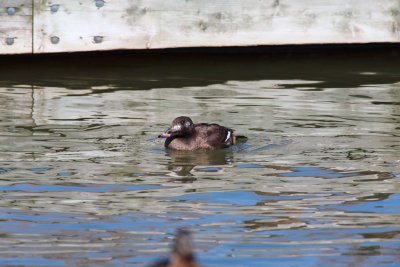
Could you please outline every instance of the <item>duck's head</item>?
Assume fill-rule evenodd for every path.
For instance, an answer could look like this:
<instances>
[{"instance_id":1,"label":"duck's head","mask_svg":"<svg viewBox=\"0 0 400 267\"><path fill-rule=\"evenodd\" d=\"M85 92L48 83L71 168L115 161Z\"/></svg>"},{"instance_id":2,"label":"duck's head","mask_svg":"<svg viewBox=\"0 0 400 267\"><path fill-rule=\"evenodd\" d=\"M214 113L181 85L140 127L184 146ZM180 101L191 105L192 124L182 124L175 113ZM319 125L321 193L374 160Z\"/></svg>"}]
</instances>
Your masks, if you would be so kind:
<instances>
[{"instance_id":1,"label":"duck's head","mask_svg":"<svg viewBox=\"0 0 400 267\"><path fill-rule=\"evenodd\" d=\"M165 138L174 137L185 136L189 135L193 132L194 128L194 125L192 120L188 117L184 116L181 116L174 119L171 124L171 127L167 129L164 133L158 136L160 138Z\"/></svg>"}]
</instances>

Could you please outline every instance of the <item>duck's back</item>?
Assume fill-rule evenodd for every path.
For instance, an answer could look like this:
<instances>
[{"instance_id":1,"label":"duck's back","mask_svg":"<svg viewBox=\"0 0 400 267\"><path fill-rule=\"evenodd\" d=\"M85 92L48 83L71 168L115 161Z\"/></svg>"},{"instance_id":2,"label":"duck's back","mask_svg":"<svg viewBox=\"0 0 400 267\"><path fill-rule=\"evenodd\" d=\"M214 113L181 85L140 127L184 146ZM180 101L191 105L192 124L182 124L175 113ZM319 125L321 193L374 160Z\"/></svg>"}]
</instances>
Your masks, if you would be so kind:
<instances>
[{"instance_id":1,"label":"duck's back","mask_svg":"<svg viewBox=\"0 0 400 267\"><path fill-rule=\"evenodd\" d=\"M234 139L233 134L233 130L217 124L198 123L200 124L195 124L195 128L196 138L198 142L202 144L202 148L214 149L217 148L225 148L229 146L233 145Z\"/></svg>"}]
</instances>

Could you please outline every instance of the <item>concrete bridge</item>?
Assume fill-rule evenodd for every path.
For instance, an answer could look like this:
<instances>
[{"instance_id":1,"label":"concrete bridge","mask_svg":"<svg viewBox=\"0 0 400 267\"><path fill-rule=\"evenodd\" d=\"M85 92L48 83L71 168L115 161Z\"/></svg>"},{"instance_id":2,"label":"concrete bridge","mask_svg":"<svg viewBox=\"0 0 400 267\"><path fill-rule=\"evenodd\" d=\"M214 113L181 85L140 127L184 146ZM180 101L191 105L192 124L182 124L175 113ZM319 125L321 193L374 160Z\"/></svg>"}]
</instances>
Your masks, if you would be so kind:
<instances>
[{"instance_id":1,"label":"concrete bridge","mask_svg":"<svg viewBox=\"0 0 400 267\"><path fill-rule=\"evenodd\" d=\"M139 0L0 0L0 54L20 54L89 51L123 49L151 49L162 48L195 47L252 46L263 45L300 44L367 43L392 42L396 43L400 41L400 0L261 0Z\"/></svg>"}]
</instances>

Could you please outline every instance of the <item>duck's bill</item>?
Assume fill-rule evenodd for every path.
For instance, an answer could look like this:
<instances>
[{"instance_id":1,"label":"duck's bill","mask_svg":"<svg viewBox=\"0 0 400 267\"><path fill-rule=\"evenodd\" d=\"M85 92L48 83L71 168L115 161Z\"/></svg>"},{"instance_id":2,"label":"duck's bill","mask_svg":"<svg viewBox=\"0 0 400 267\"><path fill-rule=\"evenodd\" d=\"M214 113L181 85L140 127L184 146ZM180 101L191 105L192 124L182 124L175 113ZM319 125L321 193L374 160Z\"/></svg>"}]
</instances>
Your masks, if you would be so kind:
<instances>
[{"instance_id":1,"label":"duck's bill","mask_svg":"<svg viewBox=\"0 0 400 267\"><path fill-rule=\"evenodd\" d=\"M169 138L171 135L171 133L164 133L160 135L159 134L158 138Z\"/></svg>"},{"instance_id":2,"label":"duck's bill","mask_svg":"<svg viewBox=\"0 0 400 267\"><path fill-rule=\"evenodd\" d=\"M171 136L171 132L170 128L167 128L165 132L162 134L157 137L159 138L169 138Z\"/></svg>"}]
</instances>

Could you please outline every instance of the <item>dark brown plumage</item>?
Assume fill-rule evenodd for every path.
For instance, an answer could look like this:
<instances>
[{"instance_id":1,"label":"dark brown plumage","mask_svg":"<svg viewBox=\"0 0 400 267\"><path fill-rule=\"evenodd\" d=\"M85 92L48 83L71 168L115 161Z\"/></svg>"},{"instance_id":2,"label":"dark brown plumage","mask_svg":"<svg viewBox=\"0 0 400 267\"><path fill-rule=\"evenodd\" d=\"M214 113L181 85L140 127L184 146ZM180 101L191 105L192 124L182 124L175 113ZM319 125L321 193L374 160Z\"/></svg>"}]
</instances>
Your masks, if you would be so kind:
<instances>
[{"instance_id":1,"label":"dark brown plumage","mask_svg":"<svg viewBox=\"0 0 400 267\"><path fill-rule=\"evenodd\" d=\"M216 124L201 123L195 124L193 122L189 117L182 116L174 119L169 129L163 134L158 137L163 138L167 138L165 142L165 147L172 149L179 150L216 149L229 147L235 143L235 138L232 129Z\"/></svg>"},{"instance_id":2,"label":"dark brown plumage","mask_svg":"<svg viewBox=\"0 0 400 267\"><path fill-rule=\"evenodd\" d=\"M178 229L172 248L172 252L169 258L164 260L159 261L149 266L150 267L197 267L201 266L197 263L193 249L192 239L189 231L182 229Z\"/></svg>"}]
</instances>

